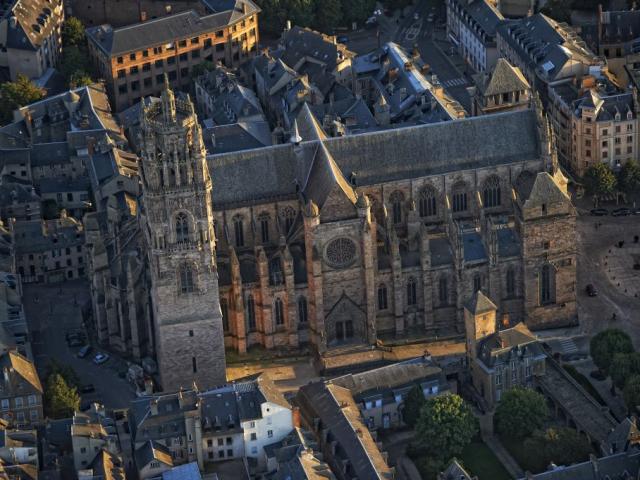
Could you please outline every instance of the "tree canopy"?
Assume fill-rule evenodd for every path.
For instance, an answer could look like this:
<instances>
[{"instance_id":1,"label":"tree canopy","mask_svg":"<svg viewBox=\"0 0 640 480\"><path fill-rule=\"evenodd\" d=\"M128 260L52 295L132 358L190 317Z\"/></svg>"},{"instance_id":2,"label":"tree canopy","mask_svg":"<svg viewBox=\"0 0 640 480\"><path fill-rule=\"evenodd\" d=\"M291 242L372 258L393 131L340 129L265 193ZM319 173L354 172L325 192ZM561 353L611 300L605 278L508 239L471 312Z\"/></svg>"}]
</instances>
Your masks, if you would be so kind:
<instances>
[{"instance_id":1,"label":"tree canopy","mask_svg":"<svg viewBox=\"0 0 640 480\"><path fill-rule=\"evenodd\" d=\"M567 427L554 427L546 430L536 430L531 437L526 439L523 444L526 451L531 452L531 461L536 464L531 466L537 470L543 470L552 462L558 465L568 465L587 460L592 449L587 439L575 430Z\"/></svg>"},{"instance_id":2,"label":"tree canopy","mask_svg":"<svg viewBox=\"0 0 640 480\"><path fill-rule=\"evenodd\" d=\"M409 392L404 402L404 407L402 416L405 424L411 427L415 427L419 417L422 408L426 402L423 391L419 385L415 385Z\"/></svg>"},{"instance_id":3,"label":"tree canopy","mask_svg":"<svg viewBox=\"0 0 640 480\"><path fill-rule=\"evenodd\" d=\"M63 46L80 46L85 44L85 28L81 20L75 17L68 17L65 21L62 32Z\"/></svg>"},{"instance_id":4,"label":"tree canopy","mask_svg":"<svg viewBox=\"0 0 640 480\"><path fill-rule=\"evenodd\" d=\"M372 15L375 7L375 0L256 0L262 10L261 19L261 30L270 35L280 35L289 19L293 25L313 28L327 34L333 34L336 28L341 27L351 28L352 21L361 25L368 17Z\"/></svg>"},{"instance_id":5,"label":"tree canopy","mask_svg":"<svg viewBox=\"0 0 640 480\"><path fill-rule=\"evenodd\" d=\"M598 368L606 373L610 373L609 369L615 355L619 353L632 353L634 349L629 335L623 331L618 329L608 329L600 332L593 337L590 342L590 351L592 359Z\"/></svg>"},{"instance_id":6,"label":"tree canopy","mask_svg":"<svg viewBox=\"0 0 640 480\"><path fill-rule=\"evenodd\" d=\"M640 192L640 167L635 160L632 160L623 165L618 174L618 180L617 180L620 190L628 194Z\"/></svg>"},{"instance_id":7,"label":"tree canopy","mask_svg":"<svg viewBox=\"0 0 640 480\"><path fill-rule=\"evenodd\" d=\"M544 396L537 392L531 389L516 387L504 393L496 410L495 417L495 421L498 432L502 435L513 438L523 438L528 436L536 429L541 428L549 414L547 405Z\"/></svg>"},{"instance_id":8,"label":"tree canopy","mask_svg":"<svg viewBox=\"0 0 640 480\"><path fill-rule=\"evenodd\" d=\"M65 78L70 88L76 88L93 83L91 76L92 66L90 62L87 50L85 46L79 46L71 45L63 50L63 54L60 63L59 70Z\"/></svg>"},{"instance_id":9,"label":"tree canopy","mask_svg":"<svg viewBox=\"0 0 640 480\"><path fill-rule=\"evenodd\" d=\"M445 462L456 456L460 456L463 450L471 441L478 431L478 424L469 407L459 395L451 394L428 399L422 408L416 426L416 440L419 447L427 455Z\"/></svg>"},{"instance_id":10,"label":"tree canopy","mask_svg":"<svg viewBox=\"0 0 640 480\"><path fill-rule=\"evenodd\" d=\"M75 411L79 409L80 403L80 398L75 387L70 387L60 373L54 373L47 378L47 385L45 393L45 402L47 414L50 418L58 419L72 416Z\"/></svg>"},{"instance_id":11,"label":"tree canopy","mask_svg":"<svg viewBox=\"0 0 640 480\"><path fill-rule=\"evenodd\" d=\"M636 374L640 374L640 353L636 352L630 353L615 353L609 367L610 375L615 386L621 389L625 386L627 379Z\"/></svg>"},{"instance_id":12,"label":"tree canopy","mask_svg":"<svg viewBox=\"0 0 640 480\"><path fill-rule=\"evenodd\" d=\"M599 196L613 193L617 185L616 177L607 163L598 162L587 169L583 179L586 190L589 194Z\"/></svg>"},{"instance_id":13,"label":"tree canopy","mask_svg":"<svg viewBox=\"0 0 640 480\"><path fill-rule=\"evenodd\" d=\"M636 374L627 379L623 392L623 396L627 407L629 411L635 414L637 411L637 407L640 406L640 375Z\"/></svg>"},{"instance_id":14,"label":"tree canopy","mask_svg":"<svg viewBox=\"0 0 640 480\"><path fill-rule=\"evenodd\" d=\"M44 97L44 91L38 87L24 75L19 74L14 82L7 82L0 84L0 124L4 125L12 120L13 111L16 109L39 100Z\"/></svg>"}]
</instances>

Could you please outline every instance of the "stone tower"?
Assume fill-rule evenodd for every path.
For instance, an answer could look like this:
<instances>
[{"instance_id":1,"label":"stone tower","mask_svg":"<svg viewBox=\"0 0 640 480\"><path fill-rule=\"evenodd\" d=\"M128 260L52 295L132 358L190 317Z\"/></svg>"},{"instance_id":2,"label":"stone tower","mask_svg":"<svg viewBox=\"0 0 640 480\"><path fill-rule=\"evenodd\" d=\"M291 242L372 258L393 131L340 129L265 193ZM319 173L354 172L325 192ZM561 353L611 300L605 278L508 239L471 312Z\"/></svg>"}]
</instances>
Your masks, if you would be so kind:
<instances>
[{"instance_id":1,"label":"stone tower","mask_svg":"<svg viewBox=\"0 0 640 480\"><path fill-rule=\"evenodd\" d=\"M224 383L226 379L223 324L219 298L215 249L215 236L211 195L212 187L201 130L191 101L176 99L165 77L165 86L159 103L141 109L141 175L143 190L143 211L141 217L148 249L156 352L162 388L165 392L191 386L195 383L201 389Z\"/></svg>"},{"instance_id":2,"label":"stone tower","mask_svg":"<svg viewBox=\"0 0 640 480\"><path fill-rule=\"evenodd\" d=\"M479 290L474 295L470 302L464 306L464 316L466 336L466 348L468 364L473 366L477 353L477 347L479 342L493 334L497 331L497 321L496 316L497 306Z\"/></svg>"}]
</instances>

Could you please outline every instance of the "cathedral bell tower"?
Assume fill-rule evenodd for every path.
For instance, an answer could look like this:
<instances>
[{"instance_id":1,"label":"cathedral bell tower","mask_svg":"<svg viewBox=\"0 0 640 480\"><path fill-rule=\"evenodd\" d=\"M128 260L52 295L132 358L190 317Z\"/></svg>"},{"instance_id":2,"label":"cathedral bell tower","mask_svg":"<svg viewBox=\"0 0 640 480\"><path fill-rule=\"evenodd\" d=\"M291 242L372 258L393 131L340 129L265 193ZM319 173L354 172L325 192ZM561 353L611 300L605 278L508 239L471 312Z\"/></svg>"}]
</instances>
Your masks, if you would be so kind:
<instances>
[{"instance_id":1,"label":"cathedral bell tower","mask_svg":"<svg viewBox=\"0 0 640 480\"><path fill-rule=\"evenodd\" d=\"M221 384L226 382L224 340L215 255L215 233L213 228L212 187L201 130L191 100L176 99L166 79L160 102L146 107L141 105L141 174L143 193L143 211L141 217L147 245L151 282L151 293L156 351L162 390L169 391L192 387L194 382L201 389Z\"/></svg>"}]
</instances>

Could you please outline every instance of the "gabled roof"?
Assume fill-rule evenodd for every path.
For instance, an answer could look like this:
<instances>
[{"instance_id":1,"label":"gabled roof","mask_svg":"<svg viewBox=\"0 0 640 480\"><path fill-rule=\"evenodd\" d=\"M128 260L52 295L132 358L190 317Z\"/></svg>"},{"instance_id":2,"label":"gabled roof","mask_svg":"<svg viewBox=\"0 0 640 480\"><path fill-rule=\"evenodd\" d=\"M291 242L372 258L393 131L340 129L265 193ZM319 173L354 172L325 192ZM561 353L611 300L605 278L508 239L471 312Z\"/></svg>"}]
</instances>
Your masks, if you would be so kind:
<instances>
[{"instance_id":1,"label":"gabled roof","mask_svg":"<svg viewBox=\"0 0 640 480\"><path fill-rule=\"evenodd\" d=\"M15 351L8 351L0 356L0 371L8 370L9 385L5 385L5 389L9 389L10 392L17 393L16 387L18 382L25 381L31 387L39 393L43 393L43 389L34 364L25 357Z\"/></svg>"},{"instance_id":2,"label":"gabled roof","mask_svg":"<svg viewBox=\"0 0 640 480\"><path fill-rule=\"evenodd\" d=\"M167 466L172 467L173 465L173 459L170 450L165 446L150 439L137 449L134 454L136 466L139 470L146 466L153 461L157 461Z\"/></svg>"},{"instance_id":3,"label":"gabled roof","mask_svg":"<svg viewBox=\"0 0 640 480\"><path fill-rule=\"evenodd\" d=\"M488 96L530 89L530 86L519 68L512 66L505 58L499 58L492 72L485 79L484 83L480 87L484 95Z\"/></svg>"},{"instance_id":4,"label":"gabled roof","mask_svg":"<svg viewBox=\"0 0 640 480\"><path fill-rule=\"evenodd\" d=\"M528 196L524 197L524 208L534 208L543 204L563 203L571 200L556 182L552 176L546 172L539 172L536 176Z\"/></svg>"},{"instance_id":5,"label":"gabled roof","mask_svg":"<svg viewBox=\"0 0 640 480\"><path fill-rule=\"evenodd\" d=\"M35 50L40 47L56 28L57 29L62 21L62 16L56 12L63 0L31 0L27 1L23 0L17 0L5 15L13 17L15 22L15 26L11 26L11 19L8 23L7 28L6 46L10 48L28 50Z\"/></svg>"},{"instance_id":6,"label":"gabled roof","mask_svg":"<svg viewBox=\"0 0 640 480\"><path fill-rule=\"evenodd\" d=\"M303 191L304 195L308 201L312 201L321 209L332 191L336 188L342 191L349 200L355 205L357 198L355 191L351 184L347 181L323 142L318 143L316 152Z\"/></svg>"},{"instance_id":7,"label":"gabled roof","mask_svg":"<svg viewBox=\"0 0 640 480\"><path fill-rule=\"evenodd\" d=\"M470 302L465 305L465 309L469 311L472 315L478 315L492 311L497 311L497 306L481 291L477 291L474 295Z\"/></svg>"},{"instance_id":8,"label":"gabled roof","mask_svg":"<svg viewBox=\"0 0 640 480\"><path fill-rule=\"evenodd\" d=\"M307 102L304 102L296 119L299 135L303 141L312 140L323 140L327 138L326 134L311 111Z\"/></svg>"}]
</instances>

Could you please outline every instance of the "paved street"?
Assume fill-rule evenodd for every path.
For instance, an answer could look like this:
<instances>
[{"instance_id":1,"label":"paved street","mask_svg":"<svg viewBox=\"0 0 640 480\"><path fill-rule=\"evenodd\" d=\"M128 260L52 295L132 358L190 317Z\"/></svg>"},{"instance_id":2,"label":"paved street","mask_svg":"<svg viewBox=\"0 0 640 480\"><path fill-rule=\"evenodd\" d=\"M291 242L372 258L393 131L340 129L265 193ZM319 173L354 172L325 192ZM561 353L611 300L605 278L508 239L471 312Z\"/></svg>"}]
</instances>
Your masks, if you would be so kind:
<instances>
[{"instance_id":1,"label":"paved street","mask_svg":"<svg viewBox=\"0 0 640 480\"><path fill-rule=\"evenodd\" d=\"M416 44L422 58L431 68L431 73L435 74L447 92L454 98L469 112L470 108L470 100L466 89L471 83L469 78L464 72L464 62L456 53L452 53L452 44L447 41L444 23L446 16L444 2L436 0L420 0L417 5L415 11L418 15L418 19L414 18L413 14L406 17L401 23L394 37L394 41L410 51ZM429 14L434 14L434 21L428 22Z\"/></svg>"},{"instance_id":2,"label":"paved street","mask_svg":"<svg viewBox=\"0 0 640 480\"><path fill-rule=\"evenodd\" d=\"M81 306L87 302L89 297L86 281L76 281L53 285L24 285L24 298L26 314L33 339L34 356L38 370L41 375L46 371L49 362L52 358L60 364L72 366L83 385L92 384L97 388L94 393L83 395L83 401L99 401L111 408L120 408L128 406L129 402L135 395L129 383L118 377L118 369L125 368L122 362L112 358L105 364L100 366L94 365L91 360L96 351L85 359L77 359L76 352L80 349L67 347L65 336L67 331L82 328Z\"/></svg>"}]
</instances>

